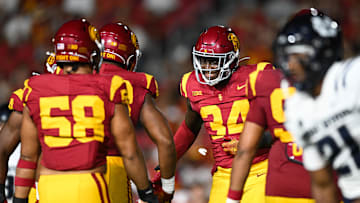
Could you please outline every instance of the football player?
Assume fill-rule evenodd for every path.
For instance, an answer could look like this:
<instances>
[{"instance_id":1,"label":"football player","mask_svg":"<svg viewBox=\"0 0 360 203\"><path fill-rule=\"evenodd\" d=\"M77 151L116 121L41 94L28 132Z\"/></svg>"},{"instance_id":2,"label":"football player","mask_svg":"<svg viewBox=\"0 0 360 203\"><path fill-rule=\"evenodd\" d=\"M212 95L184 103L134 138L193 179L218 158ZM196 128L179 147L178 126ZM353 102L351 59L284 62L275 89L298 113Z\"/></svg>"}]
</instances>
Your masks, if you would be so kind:
<instances>
[{"instance_id":1,"label":"football player","mask_svg":"<svg viewBox=\"0 0 360 203\"><path fill-rule=\"evenodd\" d=\"M99 32L104 48L103 56L104 60L100 70L100 75L118 75L130 82L128 84L129 111L132 122L135 126L140 120L151 138L157 146L162 178L161 177L163 194L159 196L160 202L171 200L174 192L175 179L174 175L176 166L176 152L172 133L165 118L156 106L154 100L158 95L158 86L154 77L148 74L135 72L137 62L140 56L140 52L138 42L136 36L127 25L120 23L110 23L102 27ZM131 190L127 176L123 166L120 154L112 142L107 157L107 171L105 178L109 185L109 191L111 202L122 202L126 203L131 201Z\"/></svg>"},{"instance_id":2,"label":"football player","mask_svg":"<svg viewBox=\"0 0 360 203\"><path fill-rule=\"evenodd\" d=\"M360 174L359 125L360 119L359 108L360 84L358 78L360 61L359 57L341 61L343 52L341 28L339 24L328 16L316 9L312 8L300 12L287 23L278 34L276 41L276 55L284 72L297 89L296 93L285 102L285 126L294 137L296 142L303 148L303 160L304 166L310 173L313 197L319 202L337 202L336 186L332 169L336 170L338 177L338 185L345 198L344 202L360 202ZM285 89L284 94L289 94Z\"/></svg>"},{"instance_id":3,"label":"football player","mask_svg":"<svg viewBox=\"0 0 360 203\"><path fill-rule=\"evenodd\" d=\"M246 116L248 115L250 105L246 93L246 80L251 72L256 72L266 69L273 69L272 65L268 63L260 63L255 65L239 66L240 56L240 44L237 35L230 28L222 26L214 26L209 28L200 35L192 51L193 59L194 71L184 74L180 86L181 95L187 98L188 104L185 119L175 134L174 139L178 158L182 157L184 153L188 150L196 138L203 123L211 141L215 163L213 169L213 175L212 186L209 199L209 203L225 202L228 188L229 189L231 169L233 155L223 150L222 144L231 140L238 139L243 129ZM268 148L260 148L251 168L252 175L248 179L246 187L247 191L244 197L244 202L264 202L265 181L267 168L267 164Z\"/></svg>"},{"instance_id":4,"label":"football player","mask_svg":"<svg viewBox=\"0 0 360 203\"><path fill-rule=\"evenodd\" d=\"M285 120L283 109L283 102L286 96L295 93L295 87L288 87L288 95L284 95L281 86L281 81L285 78L280 70L265 70L255 74L250 74L248 82L248 96L250 100L250 110L245 122L244 129L238 143L238 150L233 162L230 189L229 188L227 203L234 203L240 201L243 191L245 182L248 175L252 160L256 152L258 143L261 139L264 130L267 129L271 132L274 142L269 153L268 162L268 171L266 181L266 203L273 203L275 202L280 203L294 202L303 203L311 203L315 202L312 198L309 175L302 165L302 149L297 146L289 132L286 131L283 124Z\"/></svg>"},{"instance_id":5,"label":"football player","mask_svg":"<svg viewBox=\"0 0 360 203\"><path fill-rule=\"evenodd\" d=\"M57 76L48 74L32 77L25 84L23 97L26 104L23 111L23 118L21 126L21 156L17 168L15 180L15 195L14 202L27 202L27 196L30 188L34 183L36 163L41 149L42 153L39 183L39 195L42 202L76 202L80 200L86 202L109 202L107 186L103 176L106 169L106 145L111 133L115 138L115 142L123 157L125 167L129 175L137 186L140 198L144 201L157 202L147 177L145 164L140 150L137 146L133 127L129 118L127 108L127 96L126 81L119 76L109 77L93 75L93 70L99 68L102 60L101 53L102 47L97 30L84 19L69 21L60 27L53 40L55 47L56 64L62 69L65 75Z\"/></svg>"}]
</instances>

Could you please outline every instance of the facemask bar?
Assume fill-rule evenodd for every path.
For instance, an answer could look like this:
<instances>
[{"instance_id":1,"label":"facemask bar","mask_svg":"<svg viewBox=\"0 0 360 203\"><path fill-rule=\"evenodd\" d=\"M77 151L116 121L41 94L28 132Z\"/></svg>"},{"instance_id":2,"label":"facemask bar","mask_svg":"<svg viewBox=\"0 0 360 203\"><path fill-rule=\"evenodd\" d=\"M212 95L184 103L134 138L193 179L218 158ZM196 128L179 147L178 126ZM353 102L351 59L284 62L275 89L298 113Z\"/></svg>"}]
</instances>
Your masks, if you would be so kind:
<instances>
[{"instance_id":1,"label":"facemask bar","mask_svg":"<svg viewBox=\"0 0 360 203\"><path fill-rule=\"evenodd\" d=\"M193 47L193 65L196 72L196 77L199 83L208 85L213 86L217 84L221 81L225 80L230 77L231 73L230 65L239 57L239 51L234 52L222 53L208 53L197 51ZM203 69L201 65L200 61L198 57L209 58L213 58L218 59L217 68L211 69ZM215 71L219 71L218 75L216 78L212 79L210 78L211 72L217 72ZM205 77L205 72L209 72L209 77ZM199 76L200 75L202 76L201 80ZM238 65L237 63L236 66Z\"/></svg>"}]
</instances>

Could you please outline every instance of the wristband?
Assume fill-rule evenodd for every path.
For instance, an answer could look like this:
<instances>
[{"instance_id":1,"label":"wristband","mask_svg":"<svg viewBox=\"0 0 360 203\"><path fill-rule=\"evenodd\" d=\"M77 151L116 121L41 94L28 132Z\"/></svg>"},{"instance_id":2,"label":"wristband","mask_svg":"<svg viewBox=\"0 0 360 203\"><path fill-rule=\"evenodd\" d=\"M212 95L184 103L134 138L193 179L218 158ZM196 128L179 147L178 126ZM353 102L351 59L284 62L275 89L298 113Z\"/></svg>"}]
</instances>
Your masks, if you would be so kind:
<instances>
[{"instance_id":1,"label":"wristband","mask_svg":"<svg viewBox=\"0 0 360 203\"><path fill-rule=\"evenodd\" d=\"M174 192L175 180L175 176L171 176L173 177L167 179L163 178L161 178L162 188L163 191L169 194L172 194Z\"/></svg>"},{"instance_id":2,"label":"wristband","mask_svg":"<svg viewBox=\"0 0 360 203\"><path fill-rule=\"evenodd\" d=\"M20 198L14 197L13 199L13 203L28 203L28 198Z\"/></svg>"},{"instance_id":3,"label":"wristband","mask_svg":"<svg viewBox=\"0 0 360 203\"><path fill-rule=\"evenodd\" d=\"M137 190L139 195L139 197L142 201L150 203L154 203L159 201L158 200L155 194L154 193L151 182L150 183L149 187L143 190L139 190L139 189Z\"/></svg>"},{"instance_id":4,"label":"wristband","mask_svg":"<svg viewBox=\"0 0 360 203\"><path fill-rule=\"evenodd\" d=\"M227 197L233 200L237 201L241 200L243 192L243 190L238 191L232 190L229 188L228 195Z\"/></svg>"},{"instance_id":5,"label":"wristband","mask_svg":"<svg viewBox=\"0 0 360 203\"><path fill-rule=\"evenodd\" d=\"M15 186L19 186L32 187L35 183L35 179L22 178L17 176L15 176Z\"/></svg>"},{"instance_id":6,"label":"wristband","mask_svg":"<svg viewBox=\"0 0 360 203\"><path fill-rule=\"evenodd\" d=\"M239 200L234 200L228 197L226 200L226 203L238 203L241 201Z\"/></svg>"}]
</instances>

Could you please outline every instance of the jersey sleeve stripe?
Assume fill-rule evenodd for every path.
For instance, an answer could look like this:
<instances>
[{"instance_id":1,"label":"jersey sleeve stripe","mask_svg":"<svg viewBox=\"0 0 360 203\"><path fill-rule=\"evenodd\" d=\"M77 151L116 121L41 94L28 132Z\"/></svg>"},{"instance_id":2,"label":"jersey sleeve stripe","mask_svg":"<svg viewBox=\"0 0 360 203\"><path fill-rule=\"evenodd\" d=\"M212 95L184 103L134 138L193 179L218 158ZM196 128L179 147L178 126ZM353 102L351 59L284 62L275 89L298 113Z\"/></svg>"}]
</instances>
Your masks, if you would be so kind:
<instances>
[{"instance_id":1,"label":"jersey sleeve stripe","mask_svg":"<svg viewBox=\"0 0 360 203\"><path fill-rule=\"evenodd\" d=\"M150 74L145 74L146 79L147 83L146 88L149 89L150 87L153 76L149 75Z\"/></svg>"},{"instance_id":2,"label":"jersey sleeve stripe","mask_svg":"<svg viewBox=\"0 0 360 203\"><path fill-rule=\"evenodd\" d=\"M115 75L115 76L112 77L110 91L110 101L113 101L116 93L121 86L123 85L124 81L120 76Z\"/></svg>"},{"instance_id":3,"label":"jersey sleeve stripe","mask_svg":"<svg viewBox=\"0 0 360 203\"><path fill-rule=\"evenodd\" d=\"M191 72L185 74L184 75L181 82L181 86L180 88L184 94L185 98L189 97L188 96L186 87L188 79L189 79Z\"/></svg>"},{"instance_id":4,"label":"jersey sleeve stripe","mask_svg":"<svg viewBox=\"0 0 360 203\"><path fill-rule=\"evenodd\" d=\"M255 86L257 78L258 75L260 71L264 70L266 67L267 66L272 64L266 62L262 62L258 64L257 63L257 67L255 71L251 73L250 72L249 79L251 90L253 94L253 96L256 96L256 91ZM272 67L273 69L275 68L273 67Z\"/></svg>"},{"instance_id":5,"label":"jersey sleeve stripe","mask_svg":"<svg viewBox=\"0 0 360 203\"><path fill-rule=\"evenodd\" d=\"M25 95L26 94L25 96L24 94L25 98L22 96L23 102L27 102L28 100L28 98L31 92L32 92L32 88L30 87L28 83L29 83L29 79L27 79L27 81L26 79L24 83L24 87L23 91Z\"/></svg>"}]
</instances>

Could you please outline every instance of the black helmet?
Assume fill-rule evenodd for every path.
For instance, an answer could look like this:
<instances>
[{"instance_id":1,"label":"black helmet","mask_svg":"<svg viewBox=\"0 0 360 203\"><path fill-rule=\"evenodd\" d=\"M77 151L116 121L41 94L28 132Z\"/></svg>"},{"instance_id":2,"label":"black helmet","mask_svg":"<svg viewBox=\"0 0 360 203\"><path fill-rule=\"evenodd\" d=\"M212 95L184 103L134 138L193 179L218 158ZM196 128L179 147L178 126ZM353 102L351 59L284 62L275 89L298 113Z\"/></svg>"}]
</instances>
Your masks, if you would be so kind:
<instances>
[{"instance_id":1,"label":"black helmet","mask_svg":"<svg viewBox=\"0 0 360 203\"><path fill-rule=\"evenodd\" d=\"M289 76L288 59L289 54L300 53L308 55L308 60L301 60L300 62L305 69L305 81L293 81L296 88L304 91L311 92L315 86L322 80L326 72L334 62L342 59L343 52L342 43L342 34L339 24L323 13L313 8L302 10L296 14L287 23L279 33L273 45L275 56L275 64L281 68L287 76Z\"/></svg>"},{"instance_id":2,"label":"black helmet","mask_svg":"<svg viewBox=\"0 0 360 203\"><path fill-rule=\"evenodd\" d=\"M8 120L11 113L11 110L8 109L8 105L7 104L4 104L0 105L0 123L4 123Z\"/></svg>"}]
</instances>

